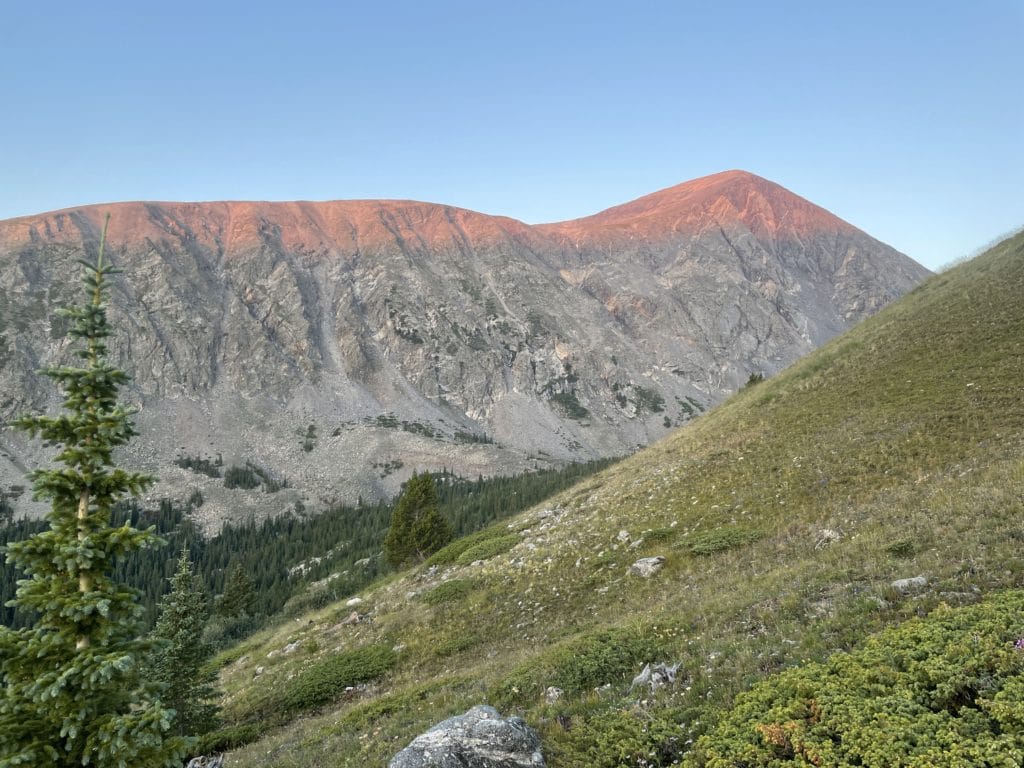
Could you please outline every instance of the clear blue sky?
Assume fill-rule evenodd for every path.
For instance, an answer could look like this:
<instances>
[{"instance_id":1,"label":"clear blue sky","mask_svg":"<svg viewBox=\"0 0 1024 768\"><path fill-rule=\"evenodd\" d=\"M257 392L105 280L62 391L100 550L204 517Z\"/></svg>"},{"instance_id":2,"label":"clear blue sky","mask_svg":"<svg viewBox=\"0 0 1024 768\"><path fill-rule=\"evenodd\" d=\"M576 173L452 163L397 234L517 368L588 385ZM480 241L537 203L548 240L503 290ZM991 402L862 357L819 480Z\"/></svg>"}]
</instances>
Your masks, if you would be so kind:
<instances>
[{"instance_id":1,"label":"clear blue sky","mask_svg":"<svg viewBox=\"0 0 1024 768\"><path fill-rule=\"evenodd\" d=\"M890 2L555 2L278 2L4 2L0 10L0 218L114 200L413 198L508 215L533 223L581 216L694 177L738 167L775 180L935 269L1024 222L1024 0Z\"/></svg>"}]
</instances>

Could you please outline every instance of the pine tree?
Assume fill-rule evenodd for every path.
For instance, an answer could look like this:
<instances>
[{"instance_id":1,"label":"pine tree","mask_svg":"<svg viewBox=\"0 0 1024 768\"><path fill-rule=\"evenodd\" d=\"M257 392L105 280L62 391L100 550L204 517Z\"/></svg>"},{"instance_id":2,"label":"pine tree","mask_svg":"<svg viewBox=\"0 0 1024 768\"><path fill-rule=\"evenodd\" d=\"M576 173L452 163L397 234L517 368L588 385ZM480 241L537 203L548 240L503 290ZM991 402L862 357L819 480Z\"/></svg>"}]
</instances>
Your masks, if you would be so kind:
<instances>
[{"instance_id":1,"label":"pine tree","mask_svg":"<svg viewBox=\"0 0 1024 768\"><path fill-rule=\"evenodd\" d=\"M445 517L440 513L438 495L433 477L426 473L419 475L414 473L405 486L392 514L389 528L384 540L384 552L388 562L397 567L416 560L422 560L451 541L453 537L452 527Z\"/></svg>"},{"instance_id":2,"label":"pine tree","mask_svg":"<svg viewBox=\"0 0 1024 768\"><path fill-rule=\"evenodd\" d=\"M208 624L205 631L205 636L210 645L219 648L224 647L232 641L245 636L255 630L259 624L256 614L257 596L253 579L238 560L234 560L225 580L223 591L217 598L214 605L215 615ZM269 595L268 585L264 579L261 597ZM252 528L253 534L257 530Z\"/></svg>"},{"instance_id":3,"label":"pine tree","mask_svg":"<svg viewBox=\"0 0 1024 768\"><path fill-rule=\"evenodd\" d=\"M111 508L122 496L140 494L152 480L148 476L116 468L111 453L135 434L128 409L117 402L117 389L127 381L126 373L107 363L106 339L111 335L104 308L108 277L117 271L104 261L105 222L96 264L83 261L86 303L61 311L72 323L69 336L85 345L77 353L82 367L58 366L41 371L65 391L63 411L57 416L28 415L14 422L17 428L61 447L55 459L64 466L33 471L34 497L51 501L47 530L7 547L8 560L25 572L12 605L35 615L35 625L19 630L0 629L0 766L101 766L105 768L160 768L180 765L185 743L169 734L173 713L158 701L139 673L147 644L141 638L143 611L137 592L113 581L110 575L116 560L159 541L153 532L111 524Z\"/></svg>"},{"instance_id":4,"label":"pine tree","mask_svg":"<svg viewBox=\"0 0 1024 768\"><path fill-rule=\"evenodd\" d=\"M229 618L249 618L252 614L255 597L253 581L245 571L240 562L236 561L229 572L225 582L224 590L217 602L217 613Z\"/></svg>"},{"instance_id":5,"label":"pine tree","mask_svg":"<svg viewBox=\"0 0 1024 768\"><path fill-rule=\"evenodd\" d=\"M198 735L216 728L218 706L212 701L218 696L214 686L216 672L204 668L204 663L212 654L212 648L203 641L202 636L209 613L208 601L193 572L188 549L184 548L181 554L175 574L170 578L171 590L160 602L160 611L153 634L157 644L151 665L151 678L164 686L160 697L163 703L177 711L172 730L179 735Z\"/></svg>"}]
</instances>

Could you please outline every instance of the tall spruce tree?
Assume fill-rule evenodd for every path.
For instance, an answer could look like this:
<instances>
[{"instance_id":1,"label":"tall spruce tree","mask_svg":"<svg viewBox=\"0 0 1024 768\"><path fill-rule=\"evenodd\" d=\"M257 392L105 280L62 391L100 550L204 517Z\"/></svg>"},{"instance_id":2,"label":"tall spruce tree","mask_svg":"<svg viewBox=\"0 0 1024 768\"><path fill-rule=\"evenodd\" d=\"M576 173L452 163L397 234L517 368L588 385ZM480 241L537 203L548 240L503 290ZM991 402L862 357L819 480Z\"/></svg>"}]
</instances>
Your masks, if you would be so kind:
<instances>
[{"instance_id":1,"label":"tall spruce tree","mask_svg":"<svg viewBox=\"0 0 1024 768\"><path fill-rule=\"evenodd\" d=\"M420 475L414 474L406 484L395 506L384 542L385 557L393 566L398 567L414 561L422 560L451 541L454 535L450 522L440 513L438 494L433 476L426 473Z\"/></svg>"},{"instance_id":2,"label":"tall spruce tree","mask_svg":"<svg viewBox=\"0 0 1024 768\"><path fill-rule=\"evenodd\" d=\"M247 574L240 561L235 561L228 573L225 583L224 590L217 600L217 612L225 617L234 618L250 618L254 611L253 607L255 600L254 584L252 578Z\"/></svg>"},{"instance_id":3,"label":"tall spruce tree","mask_svg":"<svg viewBox=\"0 0 1024 768\"><path fill-rule=\"evenodd\" d=\"M214 686L217 672L204 668L204 663L212 654L212 648L204 642L202 637L209 611L206 595L194 575L187 547L181 553L175 574L171 578L171 591L160 601L160 611L153 634L157 642L151 666L152 678L163 685L161 700L176 711L173 732L184 736L199 735L216 728L218 707L213 700L218 696Z\"/></svg>"},{"instance_id":4,"label":"tall spruce tree","mask_svg":"<svg viewBox=\"0 0 1024 768\"><path fill-rule=\"evenodd\" d=\"M117 402L117 389L127 381L126 373L108 363L106 341L111 334L104 307L109 276L117 271L104 259L105 221L95 264L83 261L86 302L61 311L71 322L70 337L85 346L76 352L82 365L49 367L41 372L59 385L65 394L63 410L57 417L30 415L15 421L15 427L60 447L56 459L62 466L32 472L34 497L51 501L48 530L7 547L7 558L25 573L11 604L36 616L34 625L20 630L0 629L0 766L98 766L102 768L168 768L181 764L186 742L170 734L173 713L159 702L140 674L146 648L141 636L143 609L137 592L113 581L110 575L116 560L159 541L153 532L111 524L111 508L120 498L141 493L153 479L115 467L111 453L134 435L129 409Z\"/></svg>"}]
</instances>

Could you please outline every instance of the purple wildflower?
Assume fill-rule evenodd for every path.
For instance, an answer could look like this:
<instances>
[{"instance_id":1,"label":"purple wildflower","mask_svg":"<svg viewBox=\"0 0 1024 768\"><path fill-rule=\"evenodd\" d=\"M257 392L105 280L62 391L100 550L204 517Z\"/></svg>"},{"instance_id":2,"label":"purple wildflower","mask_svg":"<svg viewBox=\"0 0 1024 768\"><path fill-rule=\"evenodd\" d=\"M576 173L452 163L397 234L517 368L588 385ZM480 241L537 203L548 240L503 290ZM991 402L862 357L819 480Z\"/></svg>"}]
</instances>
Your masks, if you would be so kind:
<instances>
[{"instance_id":1,"label":"purple wildflower","mask_svg":"<svg viewBox=\"0 0 1024 768\"><path fill-rule=\"evenodd\" d=\"M1024 637L1017 639L1015 645L1015 649L1020 651L1024 651Z\"/></svg>"}]
</instances>

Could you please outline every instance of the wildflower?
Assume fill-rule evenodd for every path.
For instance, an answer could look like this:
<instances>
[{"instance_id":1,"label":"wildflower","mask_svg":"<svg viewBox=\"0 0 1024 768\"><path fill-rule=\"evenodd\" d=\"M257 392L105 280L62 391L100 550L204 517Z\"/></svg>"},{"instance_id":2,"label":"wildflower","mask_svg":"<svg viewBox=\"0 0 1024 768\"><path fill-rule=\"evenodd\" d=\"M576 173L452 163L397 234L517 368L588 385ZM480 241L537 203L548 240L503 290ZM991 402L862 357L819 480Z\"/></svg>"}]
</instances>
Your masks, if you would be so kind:
<instances>
[{"instance_id":1,"label":"wildflower","mask_svg":"<svg viewBox=\"0 0 1024 768\"><path fill-rule=\"evenodd\" d=\"M1020 651L1024 651L1024 637L1017 639L1015 645L1015 649Z\"/></svg>"}]
</instances>

